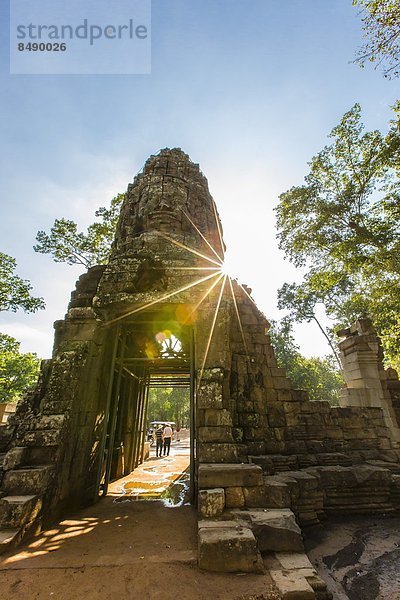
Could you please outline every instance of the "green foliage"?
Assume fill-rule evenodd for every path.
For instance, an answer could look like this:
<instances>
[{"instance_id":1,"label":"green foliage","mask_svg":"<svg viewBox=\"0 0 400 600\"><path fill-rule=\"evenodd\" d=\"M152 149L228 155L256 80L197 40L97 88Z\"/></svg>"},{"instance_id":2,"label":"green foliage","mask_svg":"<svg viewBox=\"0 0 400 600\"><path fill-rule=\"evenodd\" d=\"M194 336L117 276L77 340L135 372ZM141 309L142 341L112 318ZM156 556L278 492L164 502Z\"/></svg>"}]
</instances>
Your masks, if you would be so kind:
<instances>
[{"instance_id":1,"label":"green foliage","mask_svg":"<svg viewBox=\"0 0 400 600\"><path fill-rule=\"evenodd\" d=\"M386 136L379 131L365 132L361 120L360 107L357 103L331 132L332 144L327 146L310 161L310 173L305 177L305 185L294 187L281 195L279 204L276 208L279 246L296 266L303 267L305 272L302 284L285 284L279 292L279 307L289 309L291 318L299 322L314 319L316 304L323 304L327 314L339 326L348 325L361 314L368 314L374 322L383 341L387 357L393 364L398 363L400 355L400 325L399 302L400 268L400 188L398 175L400 171L400 148L399 103L395 108L395 117Z\"/></svg>"},{"instance_id":2,"label":"green foliage","mask_svg":"<svg viewBox=\"0 0 400 600\"><path fill-rule=\"evenodd\" d=\"M190 418L190 394L188 388L177 388L170 387L166 388L150 388L149 393L149 398L148 421L173 421L179 426L189 426Z\"/></svg>"},{"instance_id":3,"label":"green foliage","mask_svg":"<svg viewBox=\"0 0 400 600\"><path fill-rule=\"evenodd\" d=\"M0 334L0 403L6 403L15 402L36 382L39 371L40 361L36 355L31 353L19 353L20 343L13 338L5 334Z\"/></svg>"},{"instance_id":4,"label":"green foliage","mask_svg":"<svg viewBox=\"0 0 400 600\"><path fill-rule=\"evenodd\" d=\"M341 374L332 356L307 358L302 355L299 348L295 343L291 327L290 321L284 318L280 323L276 322L272 322L270 333L276 356L279 366L285 369L288 376L296 389L304 389L308 391L311 400L328 401L334 405L338 404L339 396L339 392L343 382Z\"/></svg>"},{"instance_id":5,"label":"green foliage","mask_svg":"<svg viewBox=\"0 0 400 600\"><path fill-rule=\"evenodd\" d=\"M363 29L366 40L363 47L359 51L356 61L363 67L367 61L375 63L377 67L382 67L385 78L398 77L400 73L400 4L398 0L353 0L353 5L357 6L361 9Z\"/></svg>"},{"instance_id":6,"label":"green foliage","mask_svg":"<svg viewBox=\"0 0 400 600\"><path fill-rule=\"evenodd\" d=\"M81 264L88 268L96 264L103 264L107 263L122 203L124 198L124 194L119 194L111 200L109 208L102 207L95 211L95 217L101 219L88 226L86 232L80 232L77 225L74 221L63 218L55 220L49 234L44 231L38 231L36 238L37 244L33 247L36 252L51 255L55 262L65 262L69 264Z\"/></svg>"},{"instance_id":7,"label":"green foliage","mask_svg":"<svg viewBox=\"0 0 400 600\"><path fill-rule=\"evenodd\" d=\"M34 384L38 375L40 362L36 355L31 353L23 354L19 351L20 343L10 336L0 333L0 403L16 402L30 386ZM29 282L15 274L16 262L12 257L0 252L0 311L16 311L21 308L26 312L33 312L44 307L44 302L42 298L34 298L30 293L32 288Z\"/></svg>"},{"instance_id":8,"label":"green foliage","mask_svg":"<svg viewBox=\"0 0 400 600\"><path fill-rule=\"evenodd\" d=\"M365 268L373 260L375 268L400 272L400 241L398 224L392 222L393 211L398 211L399 183L393 168L399 160L400 146L399 119L394 123L389 135L385 136L378 131L363 133L360 105L356 104L342 119L339 125L333 129L329 137L333 138L333 144L326 147L312 159L310 172L305 178L306 185L295 187L280 196L280 203L277 210L280 246L296 265L305 265L309 260L321 263L321 253L333 261L338 260L344 269Z\"/></svg>"},{"instance_id":9,"label":"green foliage","mask_svg":"<svg viewBox=\"0 0 400 600\"><path fill-rule=\"evenodd\" d=\"M28 281L22 279L14 273L17 265L15 259L8 255L0 252L0 311L11 311L16 312L20 307L26 312L33 312L44 308L44 302L42 298L36 298L30 295L32 287Z\"/></svg>"}]
</instances>

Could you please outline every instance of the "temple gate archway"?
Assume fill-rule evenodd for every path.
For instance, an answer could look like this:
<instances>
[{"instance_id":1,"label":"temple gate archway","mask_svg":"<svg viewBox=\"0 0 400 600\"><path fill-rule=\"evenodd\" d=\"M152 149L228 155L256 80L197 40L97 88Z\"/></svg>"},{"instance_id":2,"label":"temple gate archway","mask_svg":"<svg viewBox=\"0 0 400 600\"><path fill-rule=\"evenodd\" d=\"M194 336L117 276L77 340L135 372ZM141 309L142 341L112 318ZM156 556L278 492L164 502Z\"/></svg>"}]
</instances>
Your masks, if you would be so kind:
<instances>
[{"instance_id":1,"label":"temple gate archway","mask_svg":"<svg viewBox=\"0 0 400 600\"><path fill-rule=\"evenodd\" d=\"M97 501L108 489L109 482L133 469L142 461L148 390L153 385L181 385L189 387L191 403L191 498L199 501L199 513L206 518L218 517L226 509L246 509L246 524L238 517L248 543L247 551L223 555L219 550L228 539L231 548L241 548L237 526L216 527L222 538L206 527L199 530L200 566L206 569L260 571L263 540L257 510L282 509L283 522L290 512L290 528L301 548L301 533L294 519L302 526L314 524L335 508L337 488L330 487L331 465L339 465L336 475L346 474L345 500L355 512L360 505L377 509L398 506L398 482L389 471L363 461L399 462L399 430L388 387L379 374L379 406L366 405L366 394L355 373L353 396L358 405L332 409L327 402L310 402L306 391L294 390L283 369L278 366L268 333L269 323L251 298L251 290L226 276L221 223L206 180L197 166L180 149L166 149L148 159L142 172L128 186L107 265L94 266L78 279L65 318L55 323L56 334L52 359L43 363L37 387L23 399L1 433L0 449L5 452L0 493L0 517L6 544L17 544L25 535L70 510ZM354 347L365 348L365 343L380 344L360 327L358 344L352 335L342 343L343 354ZM303 498L303 481L312 481L315 496ZM290 485L280 478L290 469ZM360 482L357 476L364 468L365 478ZM252 531L261 533L257 541ZM311 466L314 472L302 472Z\"/></svg>"}]
</instances>

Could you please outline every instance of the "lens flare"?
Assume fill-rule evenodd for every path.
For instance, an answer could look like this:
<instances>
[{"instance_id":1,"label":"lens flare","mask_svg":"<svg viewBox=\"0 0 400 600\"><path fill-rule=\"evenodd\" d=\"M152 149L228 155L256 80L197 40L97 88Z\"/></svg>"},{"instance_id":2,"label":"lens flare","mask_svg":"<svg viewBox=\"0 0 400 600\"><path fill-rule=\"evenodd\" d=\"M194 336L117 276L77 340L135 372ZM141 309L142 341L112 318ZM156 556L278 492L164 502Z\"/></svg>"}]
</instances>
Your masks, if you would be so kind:
<instances>
[{"instance_id":1,"label":"lens flare","mask_svg":"<svg viewBox=\"0 0 400 600\"><path fill-rule=\"evenodd\" d=\"M223 275L228 277L232 279L238 279L238 275L236 271L234 262L232 256L228 253L224 256L224 261L220 267L220 271Z\"/></svg>"},{"instance_id":2,"label":"lens flare","mask_svg":"<svg viewBox=\"0 0 400 600\"><path fill-rule=\"evenodd\" d=\"M198 317L198 310L207 298L211 298L211 292L220 285L217 302L213 308L212 321L199 371L197 383L197 389L199 389L205 368L217 322L218 314L221 306L228 281L234 309L238 322L245 351L248 357L248 349L241 319L240 310L235 294L235 289L237 285L251 303L255 303L249 293L238 281L238 277L232 257L229 253L224 254L225 248L215 204L213 204L214 214L220 245L219 253L206 238L188 215L182 211L186 218L214 256L212 257L182 243L170 236L158 231L157 234L165 240L197 257L206 261L205 266L171 266L172 269L180 270L212 272L188 283L135 308L109 321L105 325L107 326L133 316L152 307L166 302L185 292L208 283L205 290L196 304L185 303L177 305L175 312L176 322L181 325L191 325L195 323ZM180 342L170 330L165 329L157 332L152 341L145 341L145 353L148 358L155 358L159 356L160 346L162 354L166 357L180 351ZM231 280L236 280L234 286Z\"/></svg>"}]
</instances>

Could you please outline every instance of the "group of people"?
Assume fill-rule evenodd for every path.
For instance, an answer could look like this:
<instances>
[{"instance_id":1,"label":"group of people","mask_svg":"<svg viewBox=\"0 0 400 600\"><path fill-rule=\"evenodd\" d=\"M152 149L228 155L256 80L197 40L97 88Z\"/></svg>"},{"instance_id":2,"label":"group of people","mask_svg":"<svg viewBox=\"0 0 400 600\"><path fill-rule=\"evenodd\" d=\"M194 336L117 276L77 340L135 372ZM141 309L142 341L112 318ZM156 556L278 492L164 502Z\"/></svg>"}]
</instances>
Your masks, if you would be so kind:
<instances>
[{"instance_id":1,"label":"group of people","mask_svg":"<svg viewBox=\"0 0 400 600\"><path fill-rule=\"evenodd\" d=\"M163 456L169 456L172 437L173 435L173 431L171 426L167 424L163 427L160 423L155 431L156 445L156 457L161 456L163 451ZM177 442L179 439L178 427L176 431L177 435Z\"/></svg>"}]
</instances>

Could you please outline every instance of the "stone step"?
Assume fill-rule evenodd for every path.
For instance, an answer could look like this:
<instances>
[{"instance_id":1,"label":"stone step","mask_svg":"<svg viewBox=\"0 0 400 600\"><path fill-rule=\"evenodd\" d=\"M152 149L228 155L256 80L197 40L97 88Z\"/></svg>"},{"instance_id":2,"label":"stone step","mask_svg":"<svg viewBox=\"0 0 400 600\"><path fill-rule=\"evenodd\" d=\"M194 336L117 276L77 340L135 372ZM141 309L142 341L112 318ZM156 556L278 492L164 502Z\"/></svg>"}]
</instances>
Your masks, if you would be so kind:
<instances>
[{"instance_id":1,"label":"stone step","mask_svg":"<svg viewBox=\"0 0 400 600\"><path fill-rule=\"evenodd\" d=\"M300 552L304 550L302 534L292 511L288 509L254 509L250 510L234 510L229 512L237 521L250 527L256 537L259 549L262 552L278 551L279 552Z\"/></svg>"},{"instance_id":2,"label":"stone step","mask_svg":"<svg viewBox=\"0 0 400 600\"><path fill-rule=\"evenodd\" d=\"M327 590L327 586L323 579L320 577L305 553L300 553L284 552L286 553L278 552L280 553L275 553L276 563L270 570L280 570L286 572L290 572L301 578L304 577L315 593L316 600L332 600L332 594Z\"/></svg>"},{"instance_id":3,"label":"stone step","mask_svg":"<svg viewBox=\"0 0 400 600\"><path fill-rule=\"evenodd\" d=\"M34 418L30 424L30 430L50 430L61 429L65 421L65 414L54 414L48 415L44 414L40 414Z\"/></svg>"},{"instance_id":4,"label":"stone step","mask_svg":"<svg viewBox=\"0 0 400 600\"><path fill-rule=\"evenodd\" d=\"M297 455L294 454L289 456L288 455L272 454L266 454L268 455L249 456L249 460L254 463L262 466L266 473L270 472L272 474L279 471L286 470L290 468L298 468Z\"/></svg>"},{"instance_id":5,"label":"stone step","mask_svg":"<svg viewBox=\"0 0 400 600\"><path fill-rule=\"evenodd\" d=\"M277 476L266 476L264 479L264 483L266 498L266 508L290 508L292 503L290 489L287 483L281 475Z\"/></svg>"},{"instance_id":6,"label":"stone step","mask_svg":"<svg viewBox=\"0 0 400 600\"><path fill-rule=\"evenodd\" d=\"M9 450L5 455L3 461L3 468L5 471L8 470L15 469L25 462L26 451L26 447L16 446Z\"/></svg>"},{"instance_id":7,"label":"stone step","mask_svg":"<svg viewBox=\"0 0 400 600\"><path fill-rule=\"evenodd\" d=\"M400 463L396 463L377 460L369 460L365 462L369 465L386 469L390 470L393 474L400 474Z\"/></svg>"},{"instance_id":8,"label":"stone step","mask_svg":"<svg viewBox=\"0 0 400 600\"><path fill-rule=\"evenodd\" d=\"M7 471L4 476L2 488L9 495L32 495L41 494L46 490L55 469L49 465L37 465L39 466L28 467L24 467Z\"/></svg>"},{"instance_id":9,"label":"stone step","mask_svg":"<svg viewBox=\"0 0 400 600\"><path fill-rule=\"evenodd\" d=\"M215 488L240 487L246 487L259 486L263 485L263 474L260 466L253 464L218 464L213 463L209 464L200 464L198 472L198 484L200 489Z\"/></svg>"},{"instance_id":10,"label":"stone step","mask_svg":"<svg viewBox=\"0 0 400 600\"><path fill-rule=\"evenodd\" d=\"M225 492L223 488L213 488L215 489L200 490L198 496L198 511L201 516L206 518L210 518L214 517L219 516L223 513L225 506Z\"/></svg>"},{"instance_id":11,"label":"stone step","mask_svg":"<svg viewBox=\"0 0 400 600\"><path fill-rule=\"evenodd\" d=\"M5 452L12 437L13 431L12 429L7 426L7 424L0 424L0 450L1 452Z\"/></svg>"},{"instance_id":12,"label":"stone step","mask_svg":"<svg viewBox=\"0 0 400 600\"><path fill-rule=\"evenodd\" d=\"M265 475L272 475L281 473L287 471L297 470L299 468L306 468L316 466L334 466L338 465L345 466L350 466L354 463L351 458L343 453L337 452L324 452L315 454L315 453L283 455L274 454L253 456L249 456L250 462L261 466Z\"/></svg>"},{"instance_id":13,"label":"stone step","mask_svg":"<svg viewBox=\"0 0 400 600\"><path fill-rule=\"evenodd\" d=\"M6 496L0 499L0 527L6 528L21 527L32 521L37 517L42 505L42 502L38 495L26 495L24 496Z\"/></svg>"},{"instance_id":14,"label":"stone step","mask_svg":"<svg viewBox=\"0 0 400 600\"><path fill-rule=\"evenodd\" d=\"M221 572L264 573L264 568L260 553L257 547L257 543L254 535L249 527L244 527L235 522L223 521L217 521L214 523L208 520L206 524L199 522L198 539L198 559L200 568L208 571Z\"/></svg>"},{"instance_id":15,"label":"stone step","mask_svg":"<svg viewBox=\"0 0 400 600\"><path fill-rule=\"evenodd\" d=\"M26 446L33 447L39 447L56 446L60 443L61 429L38 429L25 432L21 442Z\"/></svg>"},{"instance_id":16,"label":"stone step","mask_svg":"<svg viewBox=\"0 0 400 600\"><path fill-rule=\"evenodd\" d=\"M314 590L303 575L297 571L275 570L271 570L269 573L281 596L282 600L315 600L316 596Z\"/></svg>"},{"instance_id":17,"label":"stone step","mask_svg":"<svg viewBox=\"0 0 400 600\"><path fill-rule=\"evenodd\" d=\"M18 541L20 530L18 529L0 529L0 554L6 552L14 542Z\"/></svg>"},{"instance_id":18,"label":"stone step","mask_svg":"<svg viewBox=\"0 0 400 600\"><path fill-rule=\"evenodd\" d=\"M62 400L54 400L52 401L48 400L43 406L42 411L41 411L43 415L55 415L62 414L68 409L69 405L68 401Z\"/></svg>"},{"instance_id":19,"label":"stone step","mask_svg":"<svg viewBox=\"0 0 400 600\"><path fill-rule=\"evenodd\" d=\"M353 515L362 514L368 514L375 513L379 514L384 513L391 513L395 512L395 508L391 504L378 502L378 503L357 504L353 503L343 504L338 503L334 505L325 505L324 510L328 516L337 514L344 515L349 514Z\"/></svg>"}]
</instances>

